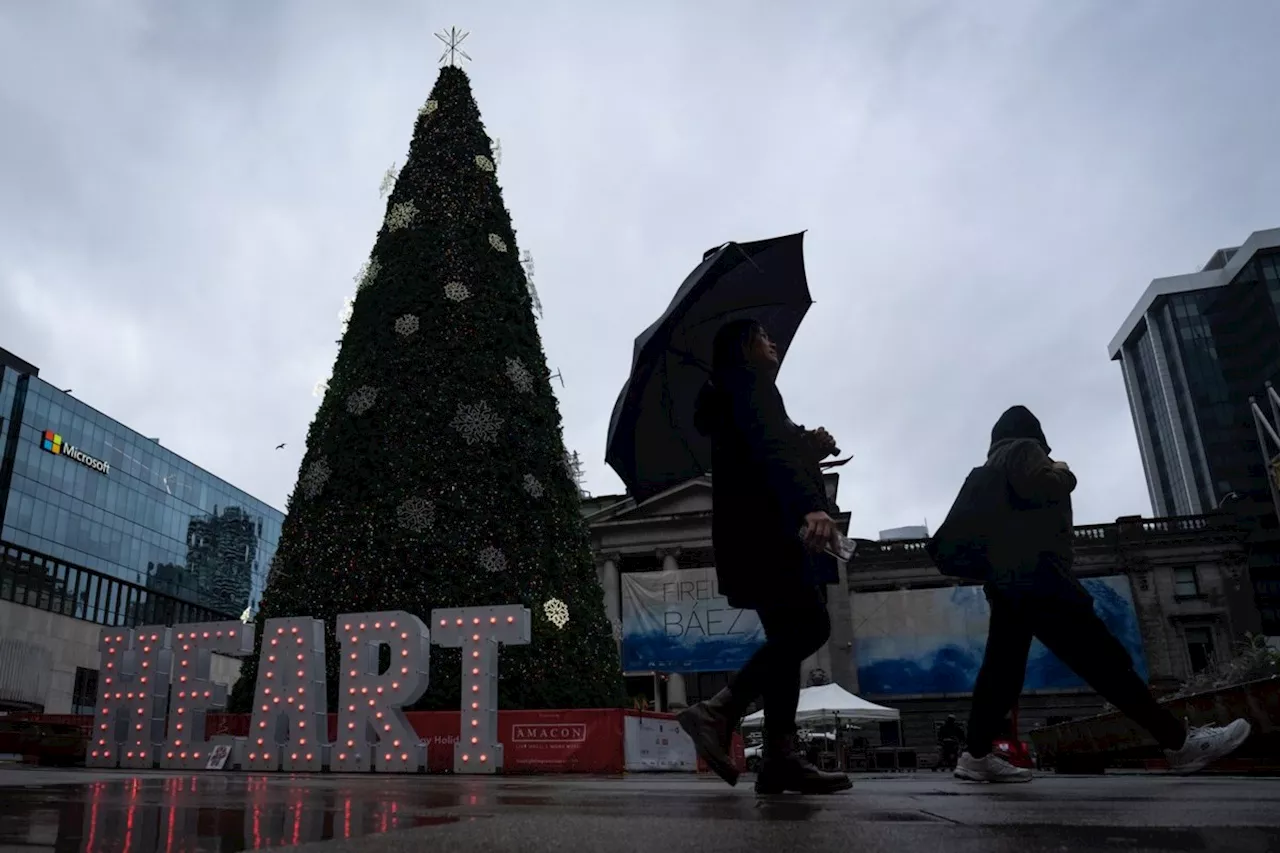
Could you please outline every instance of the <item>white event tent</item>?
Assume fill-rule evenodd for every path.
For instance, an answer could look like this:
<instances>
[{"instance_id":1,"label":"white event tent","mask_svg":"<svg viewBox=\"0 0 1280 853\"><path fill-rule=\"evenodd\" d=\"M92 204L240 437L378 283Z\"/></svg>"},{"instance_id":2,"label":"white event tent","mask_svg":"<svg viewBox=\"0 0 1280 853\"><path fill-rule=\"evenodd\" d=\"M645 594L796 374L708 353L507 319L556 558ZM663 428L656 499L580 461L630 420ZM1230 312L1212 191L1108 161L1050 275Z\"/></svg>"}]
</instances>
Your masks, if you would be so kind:
<instances>
[{"instance_id":1,"label":"white event tent","mask_svg":"<svg viewBox=\"0 0 1280 853\"><path fill-rule=\"evenodd\" d=\"M854 722L900 721L899 710L874 704L848 692L835 683L801 689L796 719L799 724L830 724ZM762 710L745 717L743 726L763 726L764 716Z\"/></svg>"}]
</instances>

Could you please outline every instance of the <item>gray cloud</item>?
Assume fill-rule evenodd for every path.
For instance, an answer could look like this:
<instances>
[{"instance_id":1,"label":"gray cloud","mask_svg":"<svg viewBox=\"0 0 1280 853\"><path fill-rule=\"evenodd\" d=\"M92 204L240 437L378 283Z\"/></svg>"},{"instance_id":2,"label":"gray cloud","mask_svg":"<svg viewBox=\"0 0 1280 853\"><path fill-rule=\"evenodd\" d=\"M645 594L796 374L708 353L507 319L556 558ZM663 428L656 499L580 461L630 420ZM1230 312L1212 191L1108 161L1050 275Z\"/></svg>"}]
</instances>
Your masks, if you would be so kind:
<instances>
[{"instance_id":1,"label":"gray cloud","mask_svg":"<svg viewBox=\"0 0 1280 853\"><path fill-rule=\"evenodd\" d=\"M1085 522L1150 511L1118 368L1106 360L1105 345L1150 278L1192 270L1218 248L1280 223L1280 114L1272 106L1280 9L1266 0L1230 3L1230 14L1196 2L858 2L790 11L771 3L648 4L642 9L565 2L542 5L385 2L369 8L340 2L81 2L5 5L0 26L0 344L37 363L51 381L277 506L292 487L315 401L310 390L333 364L340 306L370 248L383 210L377 187L387 166L404 158L416 112L434 80L439 45L430 32L456 24L471 31L472 80L490 134L503 140L502 183L521 246L535 254L548 362L566 376L560 397L568 444L581 451L596 493L620 489L601 459L610 409L630 363L630 340L659 313L707 246L806 229L813 307L780 382L797 421L826 425L857 458L844 469L841 497L858 533L942 516L966 470L981 459L990 424L1006 405L1022 402L1040 413L1055 449L1081 476L1076 515Z\"/></svg>"}]
</instances>

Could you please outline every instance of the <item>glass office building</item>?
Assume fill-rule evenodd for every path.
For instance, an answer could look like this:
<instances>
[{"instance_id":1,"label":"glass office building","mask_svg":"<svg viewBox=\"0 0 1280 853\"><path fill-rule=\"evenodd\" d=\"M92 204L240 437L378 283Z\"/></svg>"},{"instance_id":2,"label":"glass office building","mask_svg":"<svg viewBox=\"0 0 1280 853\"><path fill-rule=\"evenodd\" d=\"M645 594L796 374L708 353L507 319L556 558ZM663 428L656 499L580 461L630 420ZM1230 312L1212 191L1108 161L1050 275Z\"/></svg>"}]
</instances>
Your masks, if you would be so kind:
<instances>
[{"instance_id":1,"label":"glass office building","mask_svg":"<svg viewBox=\"0 0 1280 853\"><path fill-rule=\"evenodd\" d=\"M1155 516L1193 515L1213 511L1232 494L1272 511L1265 449L1260 446L1249 398L1263 398L1267 381L1280 385L1280 228L1253 233L1241 246L1218 250L1200 272L1153 280L1109 346L1110 358L1120 362ZM1275 567L1280 551L1265 555L1255 548L1252 570L1258 603L1268 634L1280 634L1280 575ZM1265 525L1275 528L1275 518L1264 518Z\"/></svg>"},{"instance_id":2,"label":"glass office building","mask_svg":"<svg viewBox=\"0 0 1280 853\"><path fill-rule=\"evenodd\" d=\"M1153 281L1110 346L1111 359L1120 361L1155 515L1188 515L1211 511L1230 493L1256 494L1269 500L1263 449L1259 448L1248 398L1263 395L1266 381L1280 383L1280 229L1255 233L1241 247L1219 250L1201 272Z\"/></svg>"},{"instance_id":3,"label":"glass office building","mask_svg":"<svg viewBox=\"0 0 1280 853\"><path fill-rule=\"evenodd\" d=\"M124 581L135 608L150 598L191 603L200 611L236 617L259 602L284 519L282 513L40 379L35 368L0 349L0 544L91 571L60 581L63 587L77 583L75 594L57 593L68 615L109 623L129 617L92 615L94 593L79 575L99 574Z\"/></svg>"}]
</instances>

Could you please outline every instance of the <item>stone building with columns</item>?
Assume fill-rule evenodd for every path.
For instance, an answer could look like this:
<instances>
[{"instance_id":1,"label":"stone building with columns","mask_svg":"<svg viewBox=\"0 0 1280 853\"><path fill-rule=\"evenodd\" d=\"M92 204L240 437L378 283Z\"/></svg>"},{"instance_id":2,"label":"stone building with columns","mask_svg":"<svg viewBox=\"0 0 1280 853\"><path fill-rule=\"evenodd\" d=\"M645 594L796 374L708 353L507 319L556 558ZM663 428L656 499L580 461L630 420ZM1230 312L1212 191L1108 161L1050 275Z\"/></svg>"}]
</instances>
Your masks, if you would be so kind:
<instances>
[{"instance_id":1,"label":"stone building with columns","mask_svg":"<svg viewBox=\"0 0 1280 853\"><path fill-rule=\"evenodd\" d=\"M1248 536L1228 513L1164 519L1122 518L1110 524L1076 526L1076 571L1082 579L1102 579L1120 591L1153 688L1160 693L1172 691L1198 670L1224 660L1246 634L1258 632L1262 625L1248 574ZM939 634L927 616L912 615L911 597L958 588L958 582L940 575L924 553L925 540L862 542L854 562L840 566L841 586L832 588L828 603L833 630L828 644L804 664L804 679L830 681L870 701L900 709L903 728L897 732L866 732L872 742L895 735L903 745L929 750L935 745L934 729L950 712L964 718L971 695L965 691L879 692L875 684L860 684L859 672L868 670L867 650L872 642L868 613L886 601L903 615L895 629L901 634ZM621 635L622 579L627 573L714 567L711 545L711 490L709 477L696 478L638 504L628 496L603 496L584 499L583 511L589 523L606 613ZM629 695L662 710L677 708L714 694L727 683L728 672L639 672L626 672ZM1019 728L1024 732L1033 727L1100 712L1103 700L1085 687L1025 691L1019 706ZM825 483L834 503L838 491L839 475L828 472ZM849 513L837 514L842 529L848 532ZM985 639L984 623L970 627Z\"/></svg>"},{"instance_id":2,"label":"stone building with columns","mask_svg":"<svg viewBox=\"0 0 1280 853\"><path fill-rule=\"evenodd\" d=\"M1111 524L1076 526L1074 570L1081 579L1106 579L1130 600L1150 685L1158 695L1174 691L1195 672L1226 660L1236 645L1262 628L1249 575L1248 535L1230 514L1151 519L1124 517ZM926 539L863 544L847 572L848 597L853 618L853 684L875 668L869 650L877 640L870 625L878 620L876 607L898 608L891 621L910 624L909 631L926 636L936 631L926 607L915 606L910 599L928 599L932 592L961 586L957 581L940 575L924 551ZM857 695L901 710L904 745L926 748L934 745L934 730L950 712L964 720L971 693L902 689L882 694L874 683L863 683ZM1019 730L1024 734L1033 728L1102 712L1103 700L1085 687L1065 689L1024 690L1019 706Z\"/></svg>"},{"instance_id":3,"label":"stone building with columns","mask_svg":"<svg viewBox=\"0 0 1280 853\"><path fill-rule=\"evenodd\" d=\"M603 496L583 499L583 511L589 525L607 615L620 636L622 613L622 576L628 573L715 567L711 543L711 484L709 475L690 480L639 503L629 496ZM629 695L664 710L681 707L712 695L727 683L728 672L642 672L626 672ZM829 680L851 689L856 676L849 653L852 642L848 596L831 594L828 604L833 627L830 641L803 665L805 680ZM836 502L839 479L836 473L824 475L829 497ZM850 520L847 512L834 515L845 533ZM841 564L841 587L845 585L844 568Z\"/></svg>"}]
</instances>

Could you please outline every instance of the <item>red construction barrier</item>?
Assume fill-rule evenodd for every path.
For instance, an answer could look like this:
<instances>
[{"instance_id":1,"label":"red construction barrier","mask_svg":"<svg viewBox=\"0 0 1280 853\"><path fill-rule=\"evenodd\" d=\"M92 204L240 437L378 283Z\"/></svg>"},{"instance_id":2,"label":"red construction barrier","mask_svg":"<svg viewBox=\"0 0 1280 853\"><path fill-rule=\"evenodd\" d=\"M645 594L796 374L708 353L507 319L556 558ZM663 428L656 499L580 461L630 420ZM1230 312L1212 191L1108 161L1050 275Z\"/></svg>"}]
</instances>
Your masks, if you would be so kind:
<instances>
[{"instance_id":1,"label":"red construction barrier","mask_svg":"<svg viewBox=\"0 0 1280 853\"><path fill-rule=\"evenodd\" d=\"M52 725L65 725L74 726L81 730L82 734L87 737L91 734L93 725L93 717L88 715L50 715L29 713L7 714L5 719L14 720L20 720Z\"/></svg>"},{"instance_id":2,"label":"red construction barrier","mask_svg":"<svg viewBox=\"0 0 1280 853\"><path fill-rule=\"evenodd\" d=\"M623 750L623 712L619 709L570 709L533 711L499 711L498 721L499 741L504 745L504 773L621 773L624 767ZM427 743L427 759L429 772L449 772L453 766L453 745L458 742L461 725L460 712L406 712L406 717L415 730ZM207 735L249 736L249 715L213 714L208 716ZM328 733L330 742L336 741L337 715L329 714Z\"/></svg>"}]
</instances>

